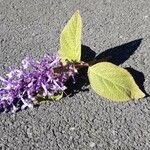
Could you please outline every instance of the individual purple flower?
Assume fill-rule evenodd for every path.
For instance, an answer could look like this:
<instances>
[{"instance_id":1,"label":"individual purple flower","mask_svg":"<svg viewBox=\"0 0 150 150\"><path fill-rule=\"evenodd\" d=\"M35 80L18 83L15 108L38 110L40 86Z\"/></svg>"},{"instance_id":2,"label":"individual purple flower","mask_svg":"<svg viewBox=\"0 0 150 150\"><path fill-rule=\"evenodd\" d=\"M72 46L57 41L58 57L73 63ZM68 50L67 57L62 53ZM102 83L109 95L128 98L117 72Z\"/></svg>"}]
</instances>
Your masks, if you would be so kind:
<instances>
[{"instance_id":1,"label":"individual purple flower","mask_svg":"<svg viewBox=\"0 0 150 150\"><path fill-rule=\"evenodd\" d=\"M55 95L63 92L66 88L64 84L70 76L74 76L75 72L75 69L74 64L68 64L64 66L63 65L58 55L52 54L47 54L39 61L34 60L32 57L26 57L23 61L22 59L21 65L19 69L14 69L11 67L9 67L9 73L6 74L7 78L4 78L0 76L0 80L2 84L2 86L0 89L0 109L7 110L11 107L13 112L16 112L20 106L21 103L21 109L23 109L27 107L32 108L33 108L34 104L36 101L37 96L40 95L44 97L49 96L55 96Z\"/></svg>"}]
</instances>

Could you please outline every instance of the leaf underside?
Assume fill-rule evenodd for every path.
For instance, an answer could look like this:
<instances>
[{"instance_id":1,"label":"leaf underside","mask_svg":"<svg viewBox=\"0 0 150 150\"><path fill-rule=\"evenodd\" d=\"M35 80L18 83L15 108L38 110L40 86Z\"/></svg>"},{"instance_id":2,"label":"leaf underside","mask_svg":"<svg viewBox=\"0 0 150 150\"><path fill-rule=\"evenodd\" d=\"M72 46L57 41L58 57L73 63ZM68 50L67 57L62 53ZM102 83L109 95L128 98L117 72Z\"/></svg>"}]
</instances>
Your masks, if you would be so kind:
<instances>
[{"instance_id":1,"label":"leaf underside","mask_svg":"<svg viewBox=\"0 0 150 150\"><path fill-rule=\"evenodd\" d=\"M82 22L80 14L78 10L77 10L68 22L64 28L61 34L60 35L60 48L59 53L63 62L67 60L67 61L74 62L80 62L81 56L81 38L82 26Z\"/></svg>"},{"instance_id":2,"label":"leaf underside","mask_svg":"<svg viewBox=\"0 0 150 150\"><path fill-rule=\"evenodd\" d=\"M106 62L102 62L89 67L88 74L89 79L92 89L98 94L104 97L113 101L120 102L127 101L132 99L136 99L143 98L145 95L139 88L135 82L133 78L130 73L126 70L111 63Z\"/></svg>"}]
</instances>

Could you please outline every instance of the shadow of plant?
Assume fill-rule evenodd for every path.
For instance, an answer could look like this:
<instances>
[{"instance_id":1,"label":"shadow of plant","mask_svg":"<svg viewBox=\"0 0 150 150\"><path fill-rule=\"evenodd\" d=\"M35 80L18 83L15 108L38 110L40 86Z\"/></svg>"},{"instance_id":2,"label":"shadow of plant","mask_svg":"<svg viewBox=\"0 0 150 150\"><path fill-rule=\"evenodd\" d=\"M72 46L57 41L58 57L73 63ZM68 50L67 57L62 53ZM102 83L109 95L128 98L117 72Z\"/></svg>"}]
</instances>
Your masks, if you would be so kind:
<instances>
[{"instance_id":1,"label":"shadow of plant","mask_svg":"<svg viewBox=\"0 0 150 150\"><path fill-rule=\"evenodd\" d=\"M137 49L141 43L142 41L142 39L138 39L121 45L113 48L111 48L101 53L96 56L96 53L92 50L88 46L82 45L81 50L81 61L87 62L92 61L97 61L97 62L101 61L105 61L110 62L116 65L119 65L125 62ZM75 78L77 83L73 84L71 77L66 84L67 88L66 92L65 90L66 95L72 96L80 91L88 91L88 88L85 87L90 84L87 76L87 68L83 69L81 69L79 70L79 74L77 74ZM147 97L148 95L144 89L143 82L144 84L145 79L143 73L136 70L128 67L129 68L124 68L128 70L133 77L136 83L139 87L145 94Z\"/></svg>"},{"instance_id":2,"label":"shadow of plant","mask_svg":"<svg viewBox=\"0 0 150 150\"><path fill-rule=\"evenodd\" d=\"M138 39L133 41L132 41L128 43L123 44L119 46L112 48L109 49L101 53L97 56L96 57L95 59L98 60L103 59L109 57L111 58L108 61L114 64L119 65L125 62L137 49L140 45L142 41L142 39Z\"/></svg>"},{"instance_id":3,"label":"shadow of plant","mask_svg":"<svg viewBox=\"0 0 150 150\"><path fill-rule=\"evenodd\" d=\"M143 86L145 80L144 75L143 73L132 68L128 67L124 68L131 74L134 79L136 83L139 87L145 94L146 96L144 97L148 97L149 96L146 92L144 88L144 84Z\"/></svg>"}]
</instances>

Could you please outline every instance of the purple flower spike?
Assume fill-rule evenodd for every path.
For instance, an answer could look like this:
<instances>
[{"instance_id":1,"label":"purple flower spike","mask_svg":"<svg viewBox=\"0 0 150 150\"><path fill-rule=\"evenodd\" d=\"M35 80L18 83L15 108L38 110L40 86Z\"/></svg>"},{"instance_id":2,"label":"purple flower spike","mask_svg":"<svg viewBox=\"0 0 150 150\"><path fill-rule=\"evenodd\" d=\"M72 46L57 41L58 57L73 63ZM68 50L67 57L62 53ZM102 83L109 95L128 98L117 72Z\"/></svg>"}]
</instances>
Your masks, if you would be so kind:
<instances>
[{"instance_id":1,"label":"purple flower spike","mask_svg":"<svg viewBox=\"0 0 150 150\"><path fill-rule=\"evenodd\" d=\"M47 54L39 61L37 61L29 57L28 57L23 60L21 64L20 69L13 69L9 67L10 73L6 74L7 78L4 78L0 76L0 82L2 83L2 87L0 89L0 109L2 109L5 111L9 109L10 108L12 108L12 112L16 112L19 108L23 109L27 107L32 108L33 108L34 104L34 102L36 102L37 95L39 95L39 94L44 97L50 95L50 96L54 96L55 94L62 93L66 88L64 84L66 81L70 76L74 76L75 72L75 68L73 64L69 64L64 67L62 64L58 55L52 54Z\"/></svg>"}]
</instances>

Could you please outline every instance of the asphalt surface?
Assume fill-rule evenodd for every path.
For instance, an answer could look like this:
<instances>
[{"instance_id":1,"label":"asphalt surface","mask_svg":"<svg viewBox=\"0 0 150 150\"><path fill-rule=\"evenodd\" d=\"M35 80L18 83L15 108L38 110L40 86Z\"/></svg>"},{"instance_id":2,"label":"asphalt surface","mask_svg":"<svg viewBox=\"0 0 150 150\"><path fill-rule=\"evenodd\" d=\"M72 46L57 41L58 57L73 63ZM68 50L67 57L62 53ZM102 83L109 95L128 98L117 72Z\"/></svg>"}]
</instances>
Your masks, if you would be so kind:
<instances>
[{"instance_id":1,"label":"asphalt surface","mask_svg":"<svg viewBox=\"0 0 150 150\"><path fill-rule=\"evenodd\" d=\"M82 43L90 48L98 54L103 53L100 57L109 55L113 56L111 61L116 64L125 67L130 67L134 69L129 69L134 75L141 88L143 87L147 93L150 93L150 21L150 0L84 0L80 1L76 0L6 0L0 0L0 68L1 74L5 74L6 70L9 65L18 66L23 58L30 54L37 59L43 56L45 52L56 52L59 48L59 35L67 21L76 10L79 9L84 22L83 29ZM111 102L97 95L87 86L89 90L82 90L70 97L66 97L59 101L42 103L39 107L34 108L33 110L27 109L14 114L8 113L0 113L0 150L8 150L58 150L150 150L150 96L137 101L131 101L119 104Z\"/></svg>"}]
</instances>

